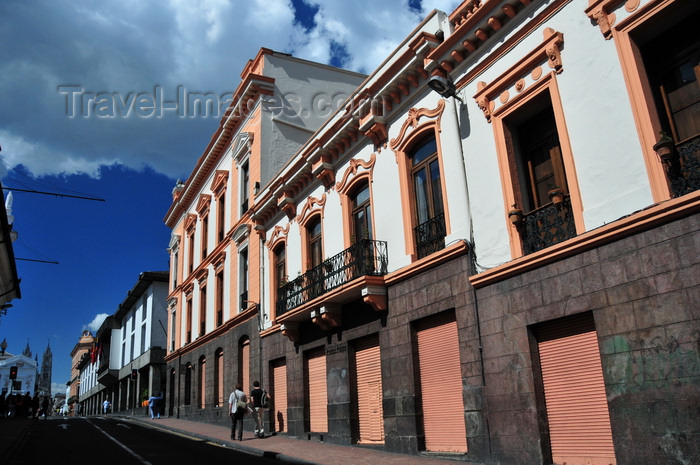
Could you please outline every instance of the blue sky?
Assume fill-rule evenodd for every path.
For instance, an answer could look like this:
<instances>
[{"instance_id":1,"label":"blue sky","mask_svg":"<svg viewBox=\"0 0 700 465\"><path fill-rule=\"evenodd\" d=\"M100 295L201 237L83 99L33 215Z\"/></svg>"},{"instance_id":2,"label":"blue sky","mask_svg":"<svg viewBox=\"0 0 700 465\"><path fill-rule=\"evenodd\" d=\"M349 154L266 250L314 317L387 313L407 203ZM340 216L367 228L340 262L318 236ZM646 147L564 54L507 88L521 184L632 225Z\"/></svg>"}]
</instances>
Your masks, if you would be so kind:
<instances>
[{"instance_id":1,"label":"blue sky","mask_svg":"<svg viewBox=\"0 0 700 465\"><path fill-rule=\"evenodd\" d=\"M59 262L55 264L17 260L22 296L0 321L0 339L7 338L9 353L20 353L27 343L40 358L49 342L54 355L52 378L56 389L63 391L70 376L70 352L84 329L96 329L102 315L113 313L142 271L167 270L169 231L162 221L171 201L171 191L177 179L186 179L217 127L219 118L215 115L196 114L185 118L176 111L138 112L128 105L140 96L172 102L181 88L190 93L212 93L219 96L235 91L242 68L263 47L364 73L371 73L434 7L449 13L461 2L453 0L383 0L356 0L351 4L334 0L166 0L3 0L0 4L0 171L3 186L104 199L105 202L19 192L14 193L13 213L19 238L14 244L17 258Z\"/></svg>"}]
</instances>

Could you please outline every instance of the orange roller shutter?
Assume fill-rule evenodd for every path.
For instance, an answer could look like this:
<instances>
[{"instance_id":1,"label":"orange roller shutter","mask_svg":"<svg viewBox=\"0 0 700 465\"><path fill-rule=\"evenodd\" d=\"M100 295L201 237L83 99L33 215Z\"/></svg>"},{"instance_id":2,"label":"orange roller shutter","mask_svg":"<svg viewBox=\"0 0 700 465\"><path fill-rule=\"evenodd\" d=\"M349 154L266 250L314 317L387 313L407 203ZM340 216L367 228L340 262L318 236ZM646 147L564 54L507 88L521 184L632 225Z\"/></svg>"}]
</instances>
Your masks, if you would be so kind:
<instances>
[{"instance_id":1,"label":"orange roller shutter","mask_svg":"<svg viewBox=\"0 0 700 465\"><path fill-rule=\"evenodd\" d=\"M463 402L461 369L457 325L452 313L430 319L429 326L417 327L417 332L420 378L423 407L423 416L426 446L426 451L455 452L467 452L466 431Z\"/></svg>"},{"instance_id":2,"label":"orange roller shutter","mask_svg":"<svg viewBox=\"0 0 700 465\"><path fill-rule=\"evenodd\" d=\"M358 443L365 444L379 444L384 443L384 428L382 402L382 390L380 352L378 334L358 343L355 347L355 366L357 378L357 393L359 428L359 434Z\"/></svg>"},{"instance_id":3,"label":"orange roller shutter","mask_svg":"<svg viewBox=\"0 0 700 465\"><path fill-rule=\"evenodd\" d=\"M580 318L564 320L561 324L539 329L537 333L551 443L553 462L571 465L612 465L616 464L606 395L597 339L592 318Z\"/></svg>"},{"instance_id":4,"label":"orange roller shutter","mask_svg":"<svg viewBox=\"0 0 700 465\"><path fill-rule=\"evenodd\" d=\"M321 349L310 352L306 360L308 377L308 399L310 422L310 430L313 432L328 432L327 408L328 402L327 394L326 363L325 352L322 347Z\"/></svg>"}]
</instances>

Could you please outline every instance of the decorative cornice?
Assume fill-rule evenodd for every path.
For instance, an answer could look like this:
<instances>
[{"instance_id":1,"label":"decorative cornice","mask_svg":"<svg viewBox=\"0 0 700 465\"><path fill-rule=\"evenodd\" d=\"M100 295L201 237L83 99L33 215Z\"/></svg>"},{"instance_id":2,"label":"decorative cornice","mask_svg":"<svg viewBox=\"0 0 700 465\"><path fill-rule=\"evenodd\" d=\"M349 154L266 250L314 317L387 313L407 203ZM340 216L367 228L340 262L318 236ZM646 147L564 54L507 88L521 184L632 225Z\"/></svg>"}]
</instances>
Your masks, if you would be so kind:
<instances>
[{"instance_id":1,"label":"decorative cornice","mask_svg":"<svg viewBox=\"0 0 700 465\"><path fill-rule=\"evenodd\" d=\"M395 155L398 159L397 149L402 145L405 140L408 129L410 127L414 129L419 126L419 122L422 117L431 118L437 118L437 124L439 125L442 113L445 107L445 99L440 99L435 109L430 110L423 108L413 108L409 109L407 118L404 122L398 135L390 141L390 148L395 151Z\"/></svg>"},{"instance_id":2,"label":"decorative cornice","mask_svg":"<svg viewBox=\"0 0 700 465\"><path fill-rule=\"evenodd\" d=\"M612 28L616 21L615 14L611 12L617 8L621 3L625 2L625 10L629 13L636 11L640 5L640 0L589 0L589 6L584 10L587 16L598 25L605 39L608 40L612 38Z\"/></svg>"},{"instance_id":3,"label":"decorative cornice","mask_svg":"<svg viewBox=\"0 0 700 465\"><path fill-rule=\"evenodd\" d=\"M546 61L547 65L558 74L564 70L561 59L561 47L564 41L563 34L550 28L545 28L543 42L500 76L488 84L482 81L477 83L477 92L474 96L475 101L484 114L489 123L496 106L495 98L500 97L500 102L504 104L509 100L508 88L515 86L516 93L522 92L526 86L523 76L530 74L536 80L542 75L539 66Z\"/></svg>"},{"instance_id":4,"label":"decorative cornice","mask_svg":"<svg viewBox=\"0 0 700 465\"><path fill-rule=\"evenodd\" d=\"M200 216L204 216L207 212L208 213L211 202L212 196L208 194L200 194L198 204L197 202L196 210Z\"/></svg>"},{"instance_id":5,"label":"decorative cornice","mask_svg":"<svg viewBox=\"0 0 700 465\"><path fill-rule=\"evenodd\" d=\"M351 175L353 176L357 174L359 167L365 168L365 169L370 171L370 176L377 158L376 153L372 153L368 161L354 158L349 161L350 166L346 170L341 181L337 183L335 187L338 192L344 193L349 185L349 179Z\"/></svg>"},{"instance_id":6,"label":"decorative cornice","mask_svg":"<svg viewBox=\"0 0 700 465\"><path fill-rule=\"evenodd\" d=\"M305 223L308 219L315 211L320 209L323 215L323 209L325 205L327 197L325 192L320 199L315 197L308 197L303 207L299 216L299 224ZM318 208L314 208L314 204L320 207Z\"/></svg>"},{"instance_id":7,"label":"decorative cornice","mask_svg":"<svg viewBox=\"0 0 700 465\"><path fill-rule=\"evenodd\" d=\"M179 246L181 241L181 236L176 234L171 233L171 237L168 248L169 251L173 251L177 249L178 249Z\"/></svg>"},{"instance_id":8,"label":"decorative cornice","mask_svg":"<svg viewBox=\"0 0 700 465\"><path fill-rule=\"evenodd\" d=\"M217 170L215 174L214 178L210 187L211 191L214 192L217 197L221 196L225 190L227 185L229 174L228 170Z\"/></svg>"},{"instance_id":9,"label":"decorative cornice","mask_svg":"<svg viewBox=\"0 0 700 465\"><path fill-rule=\"evenodd\" d=\"M286 240L286 236L288 235L290 229L291 223L287 223L286 227L282 227L278 225L275 226L271 235L268 241L267 240L267 245L268 249L272 250L277 244L278 240ZM284 239L281 237L284 236Z\"/></svg>"},{"instance_id":10,"label":"decorative cornice","mask_svg":"<svg viewBox=\"0 0 700 465\"><path fill-rule=\"evenodd\" d=\"M197 219L197 215L195 214L190 213L185 217L184 228L188 233L191 233L194 228L196 224Z\"/></svg>"}]
</instances>

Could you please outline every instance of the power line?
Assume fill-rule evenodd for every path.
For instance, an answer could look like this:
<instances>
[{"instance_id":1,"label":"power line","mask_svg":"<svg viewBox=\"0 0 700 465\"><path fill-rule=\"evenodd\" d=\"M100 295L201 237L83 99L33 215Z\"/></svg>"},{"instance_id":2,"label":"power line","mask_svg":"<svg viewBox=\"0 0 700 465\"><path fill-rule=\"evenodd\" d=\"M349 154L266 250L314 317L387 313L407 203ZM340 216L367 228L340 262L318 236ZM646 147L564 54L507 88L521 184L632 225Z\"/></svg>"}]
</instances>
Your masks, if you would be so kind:
<instances>
[{"instance_id":1,"label":"power line","mask_svg":"<svg viewBox=\"0 0 700 465\"><path fill-rule=\"evenodd\" d=\"M23 258L19 258L15 257L15 260L26 261L43 263L52 264L57 264L58 266L59 262L57 261L49 260L29 259Z\"/></svg>"},{"instance_id":2,"label":"power line","mask_svg":"<svg viewBox=\"0 0 700 465\"><path fill-rule=\"evenodd\" d=\"M64 194L49 192L33 190L26 189L22 189L3 186L2 189L5 190L10 190L20 192L25 192L39 194L48 195L52 195L58 197L64 197L82 199L87 200L100 201L104 202L105 199L93 197L83 196Z\"/></svg>"}]
</instances>

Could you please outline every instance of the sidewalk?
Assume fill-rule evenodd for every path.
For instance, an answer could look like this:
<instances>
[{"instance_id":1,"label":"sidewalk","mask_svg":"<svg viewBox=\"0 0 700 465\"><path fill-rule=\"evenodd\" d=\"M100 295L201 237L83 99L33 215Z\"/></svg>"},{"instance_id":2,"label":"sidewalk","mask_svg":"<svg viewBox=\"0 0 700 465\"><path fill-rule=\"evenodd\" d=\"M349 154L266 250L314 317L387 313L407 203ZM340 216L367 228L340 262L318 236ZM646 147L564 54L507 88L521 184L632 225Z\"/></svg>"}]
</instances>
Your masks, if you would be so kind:
<instances>
[{"instance_id":1,"label":"sidewalk","mask_svg":"<svg viewBox=\"0 0 700 465\"><path fill-rule=\"evenodd\" d=\"M224 445L253 455L274 458L283 463L300 465L449 465L456 462L450 459L389 453L359 446L334 445L313 440L296 439L282 435L267 436L263 439L255 438L253 432L245 431L243 435L243 441L231 441L229 427L165 417L155 420L145 416L129 416L124 419L154 428L162 429ZM456 463L476 465L477 464L460 461Z\"/></svg>"}]
</instances>

